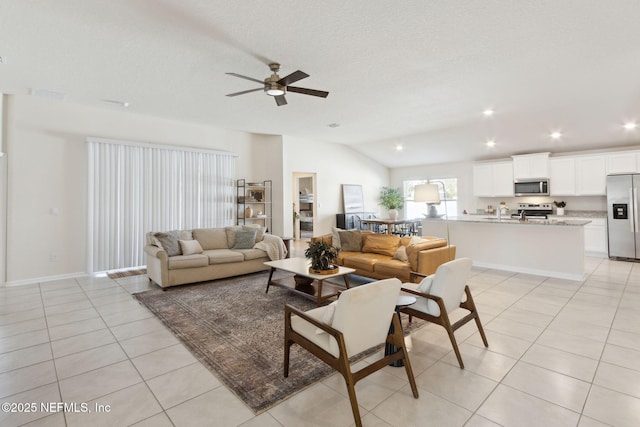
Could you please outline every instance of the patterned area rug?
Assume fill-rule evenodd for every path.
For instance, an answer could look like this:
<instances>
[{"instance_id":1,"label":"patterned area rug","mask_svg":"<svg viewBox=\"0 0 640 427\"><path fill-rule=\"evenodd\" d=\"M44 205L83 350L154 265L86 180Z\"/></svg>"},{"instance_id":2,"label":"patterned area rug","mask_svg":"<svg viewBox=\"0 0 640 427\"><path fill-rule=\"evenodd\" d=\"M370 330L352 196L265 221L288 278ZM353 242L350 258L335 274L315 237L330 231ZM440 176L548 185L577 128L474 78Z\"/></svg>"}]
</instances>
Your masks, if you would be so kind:
<instances>
[{"instance_id":1,"label":"patterned area rug","mask_svg":"<svg viewBox=\"0 0 640 427\"><path fill-rule=\"evenodd\" d=\"M289 378L283 377L284 305L289 304L306 311L316 306L312 301L282 288L272 287L265 293L268 274L264 272L200 284L172 287L163 292L159 289L133 295L160 318L203 364L207 367L257 414L263 412L300 390L329 375L334 371L321 361L296 345L292 346ZM273 278L284 277L288 274L276 272ZM357 360L367 356L362 353L353 359Z\"/></svg>"},{"instance_id":2,"label":"patterned area rug","mask_svg":"<svg viewBox=\"0 0 640 427\"><path fill-rule=\"evenodd\" d=\"M114 279L127 277L146 274L146 272L147 272L145 268L142 269L128 270L117 271L109 273L107 273L107 277Z\"/></svg>"}]
</instances>

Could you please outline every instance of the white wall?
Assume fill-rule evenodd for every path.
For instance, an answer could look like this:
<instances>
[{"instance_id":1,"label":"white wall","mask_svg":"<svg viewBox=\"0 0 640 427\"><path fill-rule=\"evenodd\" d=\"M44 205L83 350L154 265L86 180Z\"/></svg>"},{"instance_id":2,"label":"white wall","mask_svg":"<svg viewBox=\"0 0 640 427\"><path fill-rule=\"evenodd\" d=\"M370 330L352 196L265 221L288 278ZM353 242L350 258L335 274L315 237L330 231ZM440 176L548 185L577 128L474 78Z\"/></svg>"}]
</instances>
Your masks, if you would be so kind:
<instances>
[{"instance_id":1,"label":"white wall","mask_svg":"<svg viewBox=\"0 0 640 427\"><path fill-rule=\"evenodd\" d=\"M292 178L294 172L309 173L317 173L317 188L315 188L314 200L317 206L317 214L315 235L329 233L336 222L335 215L343 212L342 195L342 184L359 184L363 186L365 211L380 212L379 195L381 187L389 185L389 169L344 145L328 143L291 136L283 136L283 153L284 157L283 166L283 227L285 235L293 236L292 197L293 185Z\"/></svg>"},{"instance_id":2,"label":"white wall","mask_svg":"<svg viewBox=\"0 0 640 427\"><path fill-rule=\"evenodd\" d=\"M90 136L231 151L240 154L236 164L236 177L245 177L251 174L254 139L255 135L205 126L135 114L129 111L111 108L93 108L71 103L26 96L7 96L4 149L8 170L6 265L6 283L17 283L39 278L63 277L84 272L86 268L85 258L86 232L86 137ZM56 216L51 214L51 208L57 208L60 213ZM57 262L50 261L52 254L57 256Z\"/></svg>"}]
</instances>

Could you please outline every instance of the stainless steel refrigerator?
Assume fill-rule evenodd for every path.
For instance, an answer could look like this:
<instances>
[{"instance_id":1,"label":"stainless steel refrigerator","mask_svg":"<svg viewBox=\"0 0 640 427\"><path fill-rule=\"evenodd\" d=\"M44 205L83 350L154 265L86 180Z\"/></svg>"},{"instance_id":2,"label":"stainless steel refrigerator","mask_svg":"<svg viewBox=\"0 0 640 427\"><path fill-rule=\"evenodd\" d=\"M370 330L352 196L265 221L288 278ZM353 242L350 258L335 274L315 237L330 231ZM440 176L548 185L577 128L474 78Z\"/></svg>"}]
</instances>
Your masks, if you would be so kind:
<instances>
[{"instance_id":1,"label":"stainless steel refrigerator","mask_svg":"<svg viewBox=\"0 0 640 427\"><path fill-rule=\"evenodd\" d=\"M624 175L607 175L608 243L609 257L614 258L640 259L640 229L638 208L639 203L638 198L640 191L640 174L628 174Z\"/></svg>"}]
</instances>

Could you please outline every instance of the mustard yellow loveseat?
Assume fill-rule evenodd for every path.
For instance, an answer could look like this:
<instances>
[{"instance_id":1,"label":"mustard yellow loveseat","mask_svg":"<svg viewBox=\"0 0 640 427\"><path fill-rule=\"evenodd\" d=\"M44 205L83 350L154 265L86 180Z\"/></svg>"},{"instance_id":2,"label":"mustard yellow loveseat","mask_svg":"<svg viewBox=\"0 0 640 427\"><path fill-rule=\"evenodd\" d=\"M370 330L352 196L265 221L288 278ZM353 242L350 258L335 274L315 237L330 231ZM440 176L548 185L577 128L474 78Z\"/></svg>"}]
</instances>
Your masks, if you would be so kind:
<instances>
[{"instance_id":1,"label":"mustard yellow loveseat","mask_svg":"<svg viewBox=\"0 0 640 427\"><path fill-rule=\"evenodd\" d=\"M427 275L434 274L438 266L455 258L456 249L454 245L448 246L446 239L435 237L399 237L394 235L378 234L367 231L353 230L335 230L330 234L313 237L312 241L321 240L340 248L338 259L339 265L356 269L355 274L376 279L383 279L395 277L404 282L410 282L410 272L415 272Z\"/></svg>"}]
</instances>

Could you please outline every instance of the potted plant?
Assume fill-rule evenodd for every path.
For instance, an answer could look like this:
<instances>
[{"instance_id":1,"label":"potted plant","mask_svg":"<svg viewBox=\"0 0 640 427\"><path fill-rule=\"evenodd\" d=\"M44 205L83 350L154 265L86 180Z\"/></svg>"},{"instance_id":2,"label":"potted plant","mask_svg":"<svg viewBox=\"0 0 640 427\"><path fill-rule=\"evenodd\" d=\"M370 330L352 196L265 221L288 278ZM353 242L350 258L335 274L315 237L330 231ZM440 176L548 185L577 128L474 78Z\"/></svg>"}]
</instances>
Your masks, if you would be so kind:
<instances>
[{"instance_id":1,"label":"potted plant","mask_svg":"<svg viewBox=\"0 0 640 427\"><path fill-rule=\"evenodd\" d=\"M556 208L558 217L559 216L563 216L564 214L566 203L565 201L559 201L561 202L555 201L553 202L557 209Z\"/></svg>"},{"instance_id":2,"label":"potted plant","mask_svg":"<svg viewBox=\"0 0 640 427\"><path fill-rule=\"evenodd\" d=\"M337 260L339 249L322 240L309 242L309 246L305 251L305 257L311 260L311 265L309 268L309 272L313 274L332 274L338 271Z\"/></svg>"},{"instance_id":3,"label":"potted plant","mask_svg":"<svg viewBox=\"0 0 640 427\"><path fill-rule=\"evenodd\" d=\"M403 198L401 193L399 189L395 188L387 187L383 187L381 191L379 204L388 210L389 218L393 220L397 219L398 212L397 210L403 208Z\"/></svg>"}]
</instances>

